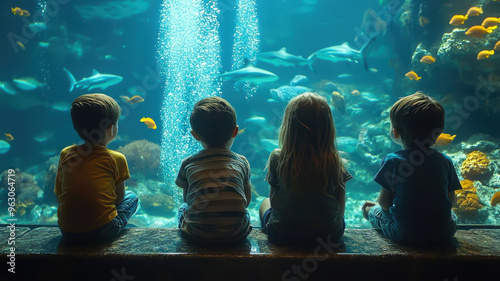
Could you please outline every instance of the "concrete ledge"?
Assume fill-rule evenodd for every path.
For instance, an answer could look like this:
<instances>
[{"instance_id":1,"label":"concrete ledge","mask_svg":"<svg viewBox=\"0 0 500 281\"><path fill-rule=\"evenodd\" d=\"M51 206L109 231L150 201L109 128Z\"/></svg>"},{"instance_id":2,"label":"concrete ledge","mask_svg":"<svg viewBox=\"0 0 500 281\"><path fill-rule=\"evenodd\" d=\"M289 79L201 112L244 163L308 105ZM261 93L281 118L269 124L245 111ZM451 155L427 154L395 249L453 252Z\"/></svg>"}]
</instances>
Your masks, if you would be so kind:
<instances>
[{"instance_id":1,"label":"concrete ledge","mask_svg":"<svg viewBox=\"0 0 500 281\"><path fill-rule=\"evenodd\" d=\"M61 236L58 227L39 227L33 229L22 227L16 228L15 245L15 277L19 280L196 280L400 280L436 280L440 281L487 280L498 280L497 268L500 264L500 229L482 229L458 230L455 245L439 249L419 249L399 246L381 236L377 231L370 229L347 229L343 239L344 243L335 249L325 241L310 247L278 247L269 243L265 234L259 229L254 229L244 244L236 247L203 247L193 245L181 237L178 229L130 228L112 244L72 247L60 245ZM1 253L3 265L9 260L10 247L7 243L10 232L4 227L0 232L2 242Z\"/></svg>"}]
</instances>

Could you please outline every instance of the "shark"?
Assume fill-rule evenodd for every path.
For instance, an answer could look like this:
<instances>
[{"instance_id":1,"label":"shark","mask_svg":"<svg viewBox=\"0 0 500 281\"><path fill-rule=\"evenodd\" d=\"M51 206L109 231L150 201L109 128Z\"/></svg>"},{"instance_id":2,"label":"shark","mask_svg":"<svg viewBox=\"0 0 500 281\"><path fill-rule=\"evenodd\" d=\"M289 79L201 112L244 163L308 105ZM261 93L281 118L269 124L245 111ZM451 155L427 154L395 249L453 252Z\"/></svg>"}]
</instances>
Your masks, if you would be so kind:
<instances>
[{"instance_id":1,"label":"shark","mask_svg":"<svg viewBox=\"0 0 500 281\"><path fill-rule=\"evenodd\" d=\"M74 88L80 88L85 89L92 90L96 88L105 89L110 86L120 83L123 79L123 77L117 75L109 74L100 74L97 70L93 69L92 76L84 78L77 82L74 77L68 69L64 68L64 70L68 77L70 84L69 92L72 92Z\"/></svg>"},{"instance_id":2,"label":"shark","mask_svg":"<svg viewBox=\"0 0 500 281\"><path fill-rule=\"evenodd\" d=\"M312 71L313 71L312 67L313 59L310 60L305 58L287 53L285 47L284 47L278 51L266 52L261 53L257 55L257 59L264 62L271 64L278 67L281 66L289 67L306 66Z\"/></svg>"},{"instance_id":3,"label":"shark","mask_svg":"<svg viewBox=\"0 0 500 281\"><path fill-rule=\"evenodd\" d=\"M332 46L317 51L312 54L308 57L308 60L312 60L321 59L333 62L347 61L348 62L354 62L358 63L362 61L366 70L368 71L368 67L366 62L366 58L368 49L371 44L375 40L375 36L366 42L360 50L352 49L346 41L341 45Z\"/></svg>"},{"instance_id":4,"label":"shark","mask_svg":"<svg viewBox=\"0 0 500 281\"><path fill-rule=\"evenodd\" d=\"M258 68L254 66L245 58L245 65L243 68L221 74L217 76L226 80L235 81L241 81L250 82L256 85L260 85L261 84L275 81L280 78L275 74L266 70Z\"/></svg>"}]
</instances>

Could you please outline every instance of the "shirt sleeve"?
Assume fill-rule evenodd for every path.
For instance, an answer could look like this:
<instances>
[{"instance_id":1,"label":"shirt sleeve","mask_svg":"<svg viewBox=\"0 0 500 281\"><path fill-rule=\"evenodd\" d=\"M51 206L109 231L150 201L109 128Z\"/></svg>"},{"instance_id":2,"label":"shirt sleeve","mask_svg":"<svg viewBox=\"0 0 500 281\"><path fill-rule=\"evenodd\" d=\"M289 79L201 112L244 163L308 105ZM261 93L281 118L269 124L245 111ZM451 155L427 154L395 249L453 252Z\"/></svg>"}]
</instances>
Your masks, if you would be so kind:
<instances>
[{"instance_id":1,"label":"shirt sleeve","mask_svg":"<svg viewBox=\"0 0 500 281\"><path fill-rule=\"evenodd\" d=\"M62 182L63 170L62 172L63 167L61 164L63 159L65 158L66 152L65 150L62 150L60 154L59 162L57 170L56 177L54 192L56 195L60 195L62 192Z\"/></svg>"},{"instance_id":2,"label":"shirt sleeve","mask_svg":"<svg viewBox=\"0 0 500 281\"><path fill-rule=\"evenodd\" d=\"M462 187L457 175L455 168L451 159L447 157L449 167L448 180L448 192L449 192L462 189Z\"/></svg>"},{"instance_id":3,"label":"shirt sleeve","mask_svg":"<svg viewBox=\"0 0 500 281\"><path fill-rule=\"evenodd\" d=\"M244 186L247 187L251 186L251 170L250 165L247 159L243 156L242 157L245 167L245 177Z\"/></svg>"},{"instance_id":4,"label":"shirt sleeve","mask_svg":"<svg viewBox=\"0 0 500 281\"><path fill-rule=\"evenodd\" d=\"M396 160L388 155L382 160L381 167L375 176L373 180L384 188L391 191L391 192L395 192L395 186L397 181L402 179L397 175L397 165Z\"/></svg>"},{"instance_id":5,"label":"shirt sleeve","mask_svg":"<svg viewBox=\"0 0 500 281\"><path fill-rule=\"evenodd\" d=\"M130 175L128 167L127 161L124 155L120 153L117 153L115 159L117 165L118 171L117 177L115 181L115 185L121 184L123 182L130 178Z\"/></svg>"},{"instance_id":6,"label":"shirt sleeve","mask_svg":"<svg viewBox=\"0 0 500 281\"><path fill-rule=\"evenodd\" d=\"M175 181L176 185L180 187L181 188L187 188L188 186L188 182L186 172L186 158L182 163L178 173L177 177Z\"/></svg>"}]
</instances>

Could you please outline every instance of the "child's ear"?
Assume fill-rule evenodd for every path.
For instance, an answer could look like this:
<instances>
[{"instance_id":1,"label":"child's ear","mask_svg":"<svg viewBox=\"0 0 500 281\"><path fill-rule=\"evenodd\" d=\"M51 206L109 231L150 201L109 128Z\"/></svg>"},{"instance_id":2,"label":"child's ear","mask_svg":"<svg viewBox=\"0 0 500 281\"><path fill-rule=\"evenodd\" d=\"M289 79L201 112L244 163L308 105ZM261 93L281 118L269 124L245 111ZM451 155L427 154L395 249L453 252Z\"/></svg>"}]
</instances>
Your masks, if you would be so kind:
<instances>
[{"instance_id":1,"label":"child's ear","mask_svg":"<svg viewBox=\"0 0 500 281\"><path fill-rule=\"evenodd\" d=\"M398 130L394 128L392 128L394 136L396 139L400 137L400 134Z\"/></svg>"},{"instance_id":2,"label":"child's ear","mask_svg":"<svg viewBox=\"0 0 500 281\"><path fill-rule=\"evenodd\" d=\"M236 126L232 133L232 138L236 137L238 135L239 127L237 124Z\"/></svg>"},{"instance_id":3,"label":"child's ear","mask_svg":"<svg viewBox=\"0 0 500 281\"><path fill-rule=\"evenodd\" d=\"M200 137L197 135L195 131L191 130L190 132L194 138L198 141L201 141Z\"/></svg>"}]
</instances>

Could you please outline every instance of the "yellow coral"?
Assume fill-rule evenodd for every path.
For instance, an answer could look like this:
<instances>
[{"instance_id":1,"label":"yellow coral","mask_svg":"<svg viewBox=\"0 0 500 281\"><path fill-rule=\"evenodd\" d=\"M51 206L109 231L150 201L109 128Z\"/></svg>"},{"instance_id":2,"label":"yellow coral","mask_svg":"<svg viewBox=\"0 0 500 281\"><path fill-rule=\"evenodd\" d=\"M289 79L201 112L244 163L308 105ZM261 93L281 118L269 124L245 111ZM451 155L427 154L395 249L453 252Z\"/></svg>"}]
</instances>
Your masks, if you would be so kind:
<instances>
[{"instance_id":1,"label":"yellow coral","mask_svg":"<svg viewBox=\"0 0 500 281\"><path fill-rule=\"evenodd\" d=\"M488 171L490 161L489 160L485 153L478 151L473 151L467 155L467 157L462 164L461 169L462 175L467 179L473 178L473 177L482 175Z\"/></svg>"},{"instance_id":2,"label":"yellow coral","mask_svg":"<svg viewBox=\"0 0 500 281\"><path fill-rule=\"evenodd\" d=\"M462 181L461 180L462 190L456 190L457 200L457 207L453 208L453 210L459 217L463 218L472 219L476 217L479 211L483 206L480 201L477 195L477 190L472 181L466 179Z\"/></svg>"}]
</instances>

